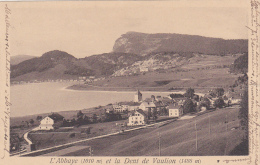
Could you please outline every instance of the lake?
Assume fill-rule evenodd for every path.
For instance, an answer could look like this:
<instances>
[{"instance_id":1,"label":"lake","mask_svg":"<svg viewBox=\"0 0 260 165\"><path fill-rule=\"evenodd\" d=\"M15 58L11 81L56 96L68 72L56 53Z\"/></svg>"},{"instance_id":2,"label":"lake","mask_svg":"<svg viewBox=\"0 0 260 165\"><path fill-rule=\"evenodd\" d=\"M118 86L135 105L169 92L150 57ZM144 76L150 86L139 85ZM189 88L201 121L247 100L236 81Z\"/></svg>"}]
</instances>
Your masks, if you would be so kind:
<instances>
[{"instance_id":1,"label":"lake","mask_svg":"<svg viewBox=\"0 0 260 165\"><path fill-rule=\"evenodd\" d=\"M25 116L28 115L46 113L63 111L70 110L77 110L94 107L101 105L102 106L106 105L110 103L114 103L122 101L132 101L136 92L132 91L118 91L120 92L112 91L87 91L69 90L65 88L69 86L74 84L70 83L66 83L58 82L60 83L50 82L44 83L38 83L24 84L11 86L11 104L12 102L11 111L11 117ZM153 95L167 96L170 92L153 92L149 91L145 92L141 91L143 95L143 99L149 97Z\"/></svg>"}]
</instances>

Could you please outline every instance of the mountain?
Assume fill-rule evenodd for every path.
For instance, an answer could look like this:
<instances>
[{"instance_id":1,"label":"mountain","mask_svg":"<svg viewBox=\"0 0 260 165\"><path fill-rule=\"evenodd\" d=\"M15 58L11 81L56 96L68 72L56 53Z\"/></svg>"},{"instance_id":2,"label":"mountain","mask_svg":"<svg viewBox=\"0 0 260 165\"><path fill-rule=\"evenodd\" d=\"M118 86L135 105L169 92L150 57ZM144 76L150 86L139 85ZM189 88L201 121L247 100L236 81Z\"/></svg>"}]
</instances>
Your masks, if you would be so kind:
<instances>
[{"instance_id":1,"label":"mountain","mask_svg":"<svg viewBox=\"0 0 260 165\"><path fill-rule=\"evenodd\" d=\"M107 53L96 55L91 56L87 57L84 58L85 63L93 70L94 70L95 75L112 75L115 71L120 69L131 65L137 61L143 60L144 58L144 57L134 54L127 53L113 52L111 53Z\"/></svg>"},{"instance_id":2,"label":"mountain","mask_svg":"<svg viewBox=\"0 0 260 165\"><path fill-rule=\"evenodd\" d=\"M176 34L168 34L164 33L158 34L149 34L133 32L129 32L123 35L114 43L113 51L109 53L99 54L77 59L72 55L60 50L55 50L44 53L41 57L37 57L23 61L17 64L11 65L11 80L16 81L45 80L48 79L74 79L80 76L124 76L140 74L144 74L144 72L151 72L155 71L162 72L162 70L169 72L174 72L178 70L186 70L184 71L214 68L220 67L225 68L229 67L234 61L237 56L234 54L243 54L243 52L247 52L247 40L228 40L190 35Z\"/></svg>"},{"instance_id":3,"label":"mountain","mask_svg":"<svg viewBox=\"0 0 260 165\"><path fill-rule=\"evenodd\" d=\"M125 34L121 35L121 37L117 39L114 45L113 50L115 52L133 53L134 54L146 55L153 52L191 52L205 54L219 55L234 54L243 53L248 51L248 40L242 39L230 40L226 40L218 38L203 37L195 35L173 34L164 33L150 34L135 32L128 32Z\"/></svg>"},{"instance_id":4,"label":"mountain","mask_svg":"<svg viewBox=\"0 0 260 165\"><path fill-rule=\"evenodd\" d=\"M23 55L18 55L14 56L11 56L10 61L11 65L16 65L22 62L30 59L35 58L35 56Z\"/></svg>"},{"instance_id":5,"label":"mountain","mask_svg":"<svg viewBox=\"0 0 260 165\"><path fill-rule=\"evenodd\" d=\"M57 50L53 50L45 53L40 57L39 57L24 61L16 65L11 65L11 76L12 80L20 81L31 80L61 79L65 79L76 78L79 76L102 76L109 75L113 74L116 70L121 69L124 67L131 65L135 62L144 58L136 54L120 53L106 53L98 55L95 55L83 58L78 59L71 55L66 52L61 51Z\"/></svg>"},{"instance_id":6,"label":"mountain","mask_svg":"<svg viewBox=\"0 0 260 165\"><path fill-rule=\"evenodd\" d=\"M27 79L51 79L68 78L71 77L67 75L92 75L92 70L88 69L85 65L81 65L78 61L78 59L71 55L65 52L57 50L56 50L44 53L41 57L39 57L24 61L16 65L11 66L11 78L15 78L23 75L23 78Z\"/></svg>"},{"instance_id":7,"label":"mountain","mask_svg":"<svg viewBox=\"0 0 260 165\"><path fill-rule=\"evenodd\" d=\"M152 71L167 70L175 68L183 65L187 63L189 60L191 58L196 55L194 53L190 53L188 52L184 53L168 52L161 52L159 53L152 53L145 56L143 56L143 59L136 62L113 73L113 76L124 76L128 75L139 74L145 72Z\"/></svg>"}]
</instances>

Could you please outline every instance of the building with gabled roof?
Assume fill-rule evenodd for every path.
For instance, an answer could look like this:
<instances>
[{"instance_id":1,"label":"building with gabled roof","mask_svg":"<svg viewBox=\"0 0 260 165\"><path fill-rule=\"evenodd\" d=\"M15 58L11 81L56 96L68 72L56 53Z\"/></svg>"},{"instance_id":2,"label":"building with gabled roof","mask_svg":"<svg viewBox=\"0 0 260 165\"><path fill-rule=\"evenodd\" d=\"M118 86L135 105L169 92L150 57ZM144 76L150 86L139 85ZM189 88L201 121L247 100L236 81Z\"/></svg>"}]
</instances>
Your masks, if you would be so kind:
<instances>
[{"instance_id":1,"label":"building with gabled roof","mask_svg":"<svg viewBox=\"0 0 260 165\"><path fill-rule=\"evenodd\" d=\"M145 101L141 103L139 107L139 109L144 110L142 111L147 111L156 109L156 106L154 102L145 102Z\"/></svg>"},{"instance_id":2,"label":"building with gabled roof","mask_svg":"<svg viewBox=\"0 0 260 165\"><path fill-rule=\"evenodd\" d=\"M169 117L179 117L183 115L183 106L181 105L176 104L178 103L172 103L174 104L170 104L168 108L169 110Z\"/></svg>"},{"instance_id":3,"label":"building with gabled roof","mask_svg":"<svg viewBox=\"0 0 260 165\"><path fill-rule=\"evenodd\" d=\"M41 120L40 122L39 129L42 130L50 130L54 129L55 125L54 127L55 123L62 122L64 118L63 116L57 113L51 113L53 114L49 115Z\"/></svg>"},{"instance_id":4,"label":"building with gabled roof","mask_svg":"<svg viewBox=\"0 0 260 165\"><path fill-rule=\"evenodd\" d=\"M48 116L44 118L40 121L40 124L39 129L41 130L50 130L54 129L53 124L54 126L54 120Z\"/></svg>"},{"instance_id":5,"label":"building with gabled roof","mask_svg":"<svg viewBox=\"0 0 260 165\"><path fill-rule=\"evenodd\" d=\"M128 124L129 126L140 125L145 125L147 123L147 119L148 119L147 115L144 111L139 109L140 110L136 110L131 113L129 117L129 121Z\"/></svg>"}]
</instances>

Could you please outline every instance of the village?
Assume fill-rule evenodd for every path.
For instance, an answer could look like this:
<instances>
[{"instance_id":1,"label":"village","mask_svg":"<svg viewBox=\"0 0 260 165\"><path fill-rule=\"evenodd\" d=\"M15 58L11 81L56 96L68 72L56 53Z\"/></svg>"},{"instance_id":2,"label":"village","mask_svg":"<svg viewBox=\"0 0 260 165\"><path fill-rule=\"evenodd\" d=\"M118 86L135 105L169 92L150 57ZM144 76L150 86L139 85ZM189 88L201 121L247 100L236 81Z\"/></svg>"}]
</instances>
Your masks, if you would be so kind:
<instances>
[{"instance_id":1,"label":"village","mask_svg":"<svg viewBox=\"0 0 260 165\"><path fill-rule=\"evenodd\" d=\"M54 133L69 133L68 139L72 139L77 136L81 138L88 138L111 133L116 131L117 132L122 133L126 130L164 121L175 119L192 118L209 110L211 111L220 108L231 106L237 104L241 101L240 98L235 98L231 96L232 92L229 91L225 92L223 88L218 88L209 91L205 94L199 93L195 93L194 89L189 88L184 92L178 92L170 94L166 97L152 95L148 98L143 98L142 92L138 89L134 95L133 101L127 102L122 102L110 104L103 106L96 107L94 112L85 114L81 110L77 111L76 118L68 119L58 113L52 113L44 117L39 115L35 120L33 119L23 122L25 124L18 127L29 131L24 133L22 138L15 138L11 140L12 142L9 150L15 153L18 151L29 152L50 146L53 146L54 144L45 145L35 142L35 139L38 135ZM96 128L99 132L93 132ZM80 135L77 135L76 131L80 132ZM99 124L97 128L93 125Z\"/></svg>"}]
</instances>

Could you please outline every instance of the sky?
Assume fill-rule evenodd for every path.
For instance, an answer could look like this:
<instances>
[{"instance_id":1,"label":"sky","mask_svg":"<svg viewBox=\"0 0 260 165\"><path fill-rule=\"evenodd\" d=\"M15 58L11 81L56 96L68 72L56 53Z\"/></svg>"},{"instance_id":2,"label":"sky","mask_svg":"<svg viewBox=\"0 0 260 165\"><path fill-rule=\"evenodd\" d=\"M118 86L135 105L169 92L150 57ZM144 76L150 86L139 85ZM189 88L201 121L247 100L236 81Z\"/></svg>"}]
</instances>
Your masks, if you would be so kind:
<instances>
[{"instance_id":1,"label":"sky","mask_svg":"<svg viewBox=\"0 0 260 165\"><path fill-rule=\"evenodd\" d=\"M111 52L116 39L126 32L131 31L147 33L173 33L197 35L229 39L247 39L248 34L246 26L248 17L247 4L242 1L215 1L206 4L206 1L195 1L145 1L139 2L135 1L95 2L50 2L12 3L10 7L12 11L10 22L11 22L10 40L11 44L11 55L25 55L40 56L44 53L53 50L60 50L65 51L78 58L83 58L91 55Z\"/></svg>"}]
</instances>

